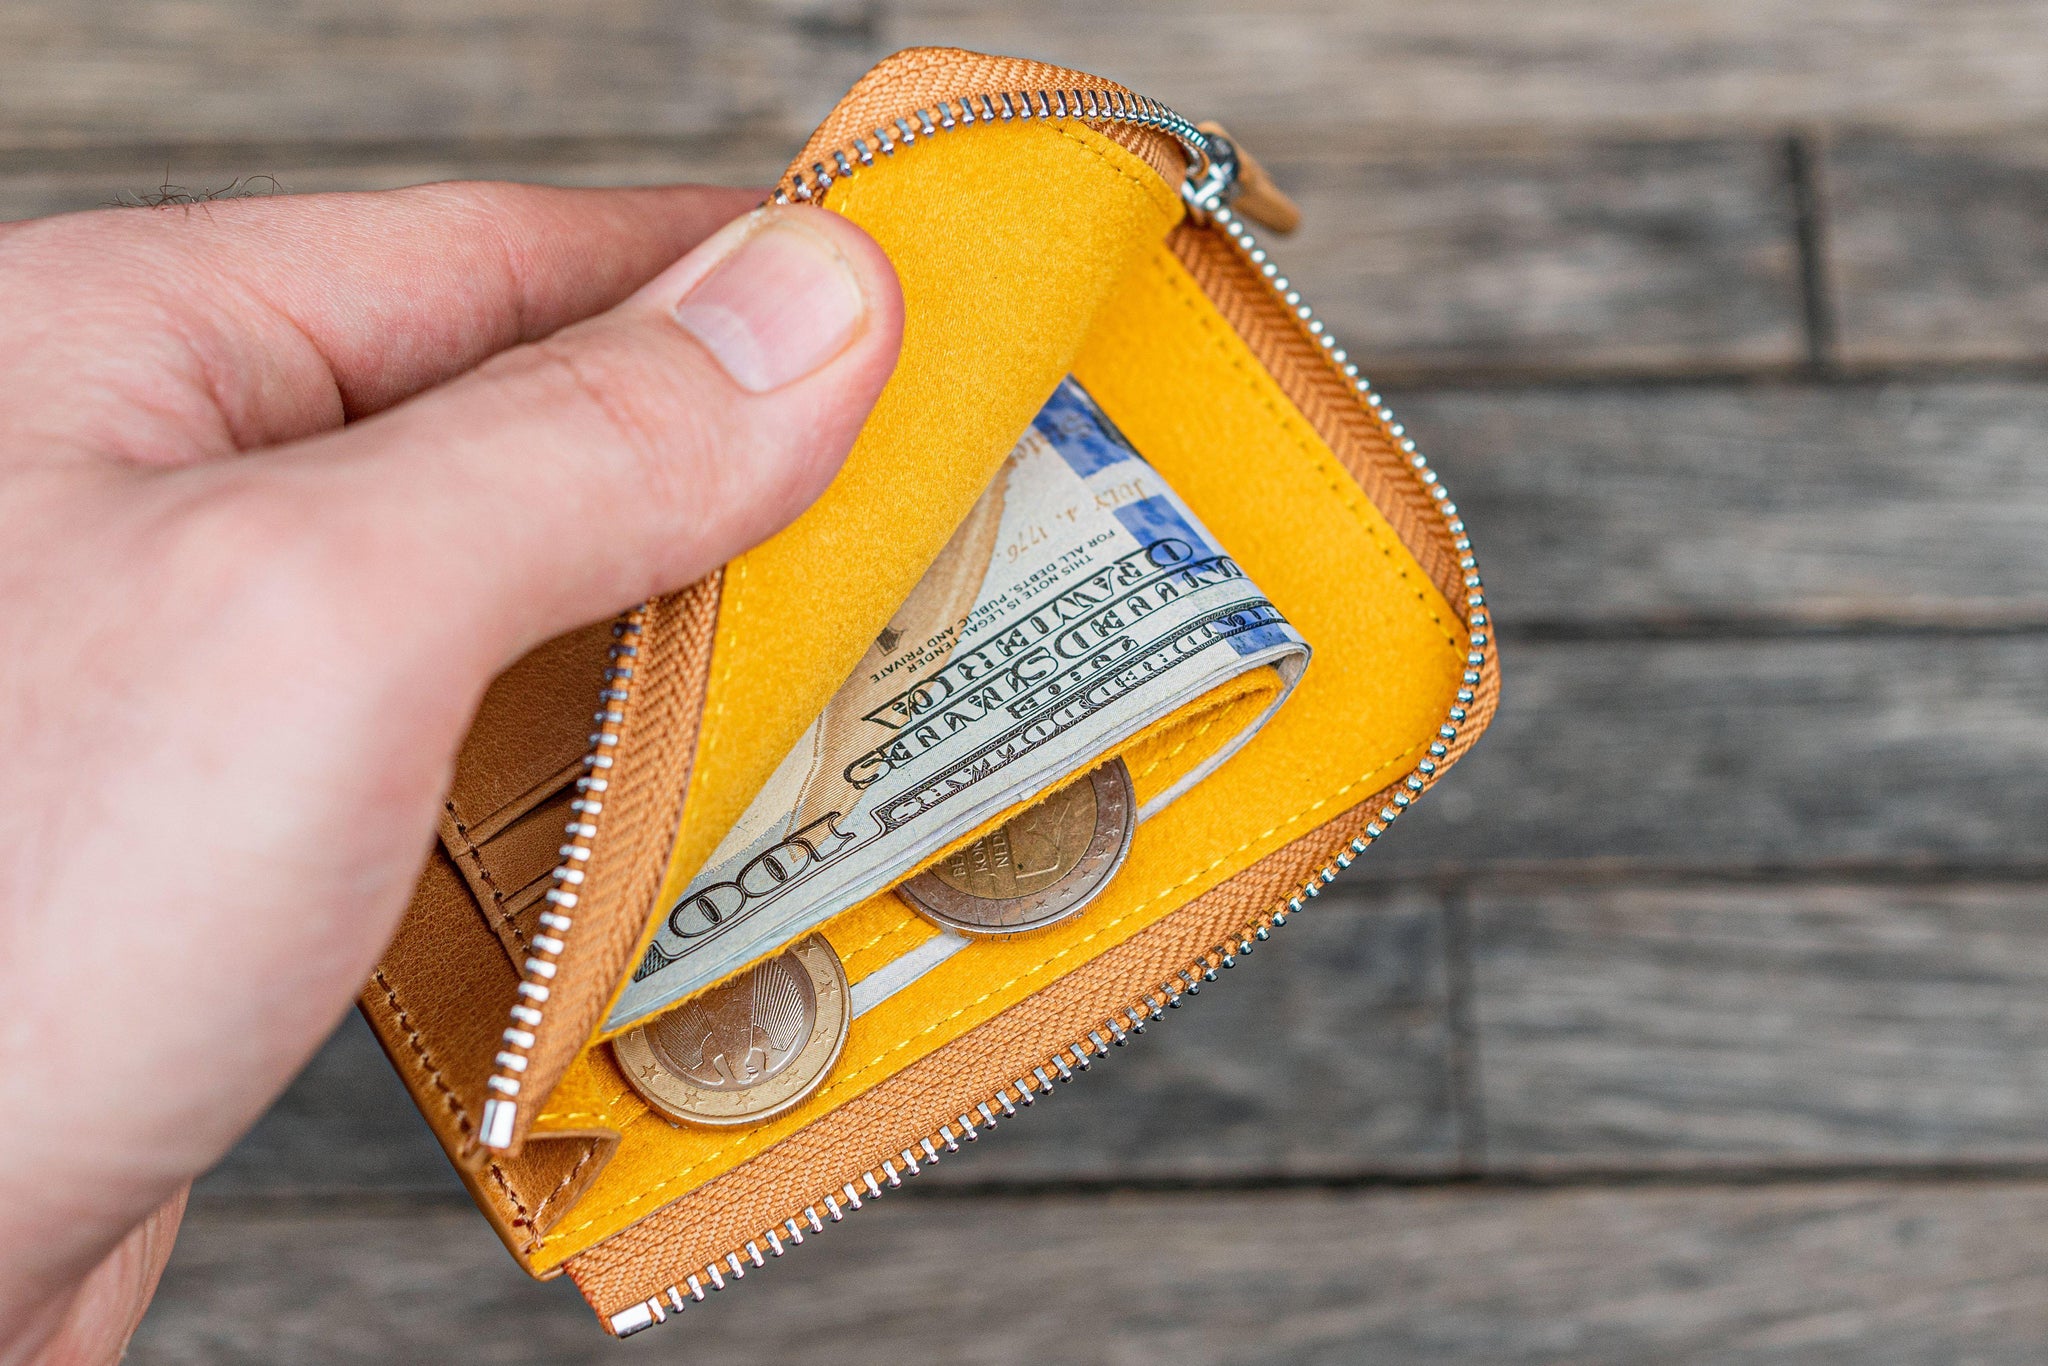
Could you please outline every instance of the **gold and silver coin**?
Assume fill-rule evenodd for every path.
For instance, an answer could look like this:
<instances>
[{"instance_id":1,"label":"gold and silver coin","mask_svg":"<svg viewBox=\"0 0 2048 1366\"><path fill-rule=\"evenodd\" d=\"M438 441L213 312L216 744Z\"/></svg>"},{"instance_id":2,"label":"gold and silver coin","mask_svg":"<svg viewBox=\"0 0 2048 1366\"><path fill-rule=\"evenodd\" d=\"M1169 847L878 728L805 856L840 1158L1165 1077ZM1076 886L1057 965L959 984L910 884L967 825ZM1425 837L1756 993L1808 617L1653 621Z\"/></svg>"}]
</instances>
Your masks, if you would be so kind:
<instances>
[{"instance_id":1,"label":"gold and silver coin","mask_svg":"<svg viewBox=\"0 0 2048 1366\"><path fill-rule=\"evenodd\" d=\"M827 1074L846 1041L849 1016L847 980L840 960L822 936L812 935L780 954L612 1041L616 1059L631 1086L658 1111L689 1123L715 1126L757 1122L792 1108L813 1091Z\"/></svg>"},{"instance_id":2,"label":"gold and silver coin","mask_svg":"<svg viewBox=\"0 0 2048 1366\"><path fill-rule=\"evenodd\" d=\"M898 890L919 912L942 925L970 935L1003 936L1044 928L1076 914L1104 889L1128 852L1135 822L1136 803L1128 770L1121 759L1114 759L1016 815L993 832L956 851L900 886Z\"/></svg>"}]
</instances>

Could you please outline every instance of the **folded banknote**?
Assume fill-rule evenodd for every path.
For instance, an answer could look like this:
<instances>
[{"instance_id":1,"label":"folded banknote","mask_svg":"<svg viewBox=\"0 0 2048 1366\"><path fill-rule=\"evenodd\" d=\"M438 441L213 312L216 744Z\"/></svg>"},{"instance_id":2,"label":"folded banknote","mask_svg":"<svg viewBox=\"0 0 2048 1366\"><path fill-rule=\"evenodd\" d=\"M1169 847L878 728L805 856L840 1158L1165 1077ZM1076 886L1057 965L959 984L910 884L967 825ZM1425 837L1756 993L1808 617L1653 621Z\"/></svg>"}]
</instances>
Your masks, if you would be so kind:
<instances>
[{"instance_id":1,"label":"folded banknote","mask_svg":"<svg viewBox=\"0 0 2048 1366\"><path fill-rule=\"evenodd\" d=\"M1059 386L971 512L847 679L672 906L606 1024L630 1026L701 990L906 877L986 822L1069 779L1155 722L1252 671L1271 670L1280 682L1268 703L1164 790L1144 797L1140 821L1164 807L1240 748L1286 698L1309 661L1309 646L1071 377Z\"/></svg>"}]
</instances>

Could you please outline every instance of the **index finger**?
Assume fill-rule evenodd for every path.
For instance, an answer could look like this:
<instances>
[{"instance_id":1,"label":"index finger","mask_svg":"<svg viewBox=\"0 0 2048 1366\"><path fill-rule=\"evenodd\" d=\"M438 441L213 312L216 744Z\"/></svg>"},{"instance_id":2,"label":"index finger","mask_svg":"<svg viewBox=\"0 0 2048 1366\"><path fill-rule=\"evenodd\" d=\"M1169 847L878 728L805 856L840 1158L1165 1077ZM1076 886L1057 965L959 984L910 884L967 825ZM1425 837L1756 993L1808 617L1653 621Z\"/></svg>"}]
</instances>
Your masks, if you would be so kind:
<instances>
[{"instance_id":1,"label":"index finger","mask_svg":"<svg viewBox=\"0 0 2048 1366\"><path fill-rule=\"evenodd\" d=\"M0 237L0 289L20 306L0 344L1 436L49 436L52 422L68 423L67 438L154 463L245 450L301 437L382 409L467 370L493 354L609 308L761 197L760 192L697 186L571 191L505 183L455 182L382 192L283 196L215 202L198 211L105 210L19 225ZM37 416L38 397L77 397L58 415Z\"/></svg>"}]
</instances>

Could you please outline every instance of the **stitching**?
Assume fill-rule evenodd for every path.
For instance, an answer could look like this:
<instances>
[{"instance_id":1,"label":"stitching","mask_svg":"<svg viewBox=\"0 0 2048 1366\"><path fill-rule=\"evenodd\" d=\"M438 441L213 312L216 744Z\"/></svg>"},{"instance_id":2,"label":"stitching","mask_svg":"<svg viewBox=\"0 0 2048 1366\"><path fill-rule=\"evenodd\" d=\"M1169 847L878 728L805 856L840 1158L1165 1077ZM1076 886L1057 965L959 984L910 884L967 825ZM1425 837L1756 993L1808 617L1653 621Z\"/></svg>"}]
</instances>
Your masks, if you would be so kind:
<instances>
[{"instance_id":1,"label":"stitching","mask_svg":"<svg viewBox=\"0 0 2048 1366\"><path fill-rule=\"evenodd\" d=\"M1071 120L1061 120L1053 126L1059 136L1080 146L1108 166L1116 175L1134 185L1155 201L1173 193L1148 165L1142 176L1114 160L1106 149L1081 136L1081 130L1071 125ZM1136 154L1098 133L1086 129L1090 137L1100 140L1123 156L1140 161ZM1178 195L1173 195L1173 208L1168 209L1169 214L1179 206Z\"/></svg>"},{"instance_id":2,"label":"stitching","mask_svg":"<svg viewBox=\"0 0 2048 1366\"><path fill-rule=\"evenodd\" d=\"M846 951L842 956L842 961L850 960L873 948L884 940L901 931L911 921L907 917L891 923L865 942Z\"/></svg>"},{"instance_id":3,"label":"stitching","mask_svg":"<svg viewBox=\"0 0 2048 1366\"><path fill-rule=\"evenodd\" d=\"M414 1054L419 1066L442 1096L444 1104L464 1137L466 1146L473 1142L474 1126L458 1095L450 1086L428 1052L423 1039L400 1000L394 988L380 967L373 970L372 978L382 991ZM511 1187L498 1163L493 1161L487 1164L494 1181L528 1226L532 1226L533 1216Z\"/></svg>"},{"instance_id":4,"label":"stitching","mask_svg":"<svg viewBox=\"0 0 2048 1366\"><path fill-rule=\"evenodd\" d=\"M496 881L482 856L480 848L469 836L469 828L460 815L452 800L444 800L444 806L455 826L463 847L463 852L475 867L480 878L489 890L501 923L526 952L531 953L531 946L526 936L517 925L513 913L506 906L507 897Z\"/></svg>"},{"instance_id":5,"label":"stitching","mask_svg":"<svg viewBox=\"0 0 2048 1366\"><path fill-rule=\"evenodd\" d=\"M587 1119L602 1119L606 1117L606 1111L575 1111L571 1112L545 1112L537 1117L536 1124L546 1121L563 1122ZM620 1097L615 1096L612 1100L606 1103L607 1107L616 1103Z\"/></svg>"},{"instance_id":6,"label":"stitching","mask_svg":"<svg viewBox=\"0 0 2048 1366\"><path fill-rule=\"evenodd\" d=\"M929 927L931 923L907 912L867 943L843 956L842 961L847 967L850 978L855 969L856 960L864 953L889 938L901 936L904 931L920 926ZM870 975L872 970L861 972L861 980ZM892 957L884 961L894 961Z\"/></svg>"},{"instance_id":7,"label":"stitching","mask_svg":"<svg viewBox=\"0 0 2048 1366\"><path fill-rule=\"evenodd\" d=\"M597 1151L598 1145L594 1140L585 1149L582 1155L552 1190L535 1207L533 1219L537 1240L539 1235L538 1224L540 1217L552 1202L568 1188L575 1178L591 1160Z\"/></svg>"},{"instance_id":8,"label":"stitching","mask_svg":"<svg viewBox=\"0 0 2048 1366\"><path fill-rule=\"evenodd\" d=\"M1354 478L1316 450L1302 430L1297 416L1282 408L1257 382L1240 355L1234 354L1226 339L1217 332L1215 315L1204 315L1189 287L1193 282L1183 269L1177 273L1166 268L1171 252L1163 244L1155 249L1147 263L1153 274L1192 315L1195 322L1245 382L1257 400L1291 436L1304 455L1354 517L1400 578L1413 584L1412 577L1387 542L1387 535L1374 519L1366 516L1359 505L1366 499ZM1461 653L1458 635L1430 601L1432 594L1415 585L1414 595L1455 653Z\"/></svg>"},{"instance_id":9,"label":"stitching","mask_svg":"<svg viewBox=\"0 0 2048 1366\"><path fill-rule=\"evenodd\" d=\"M1428 746L1427 738L1373 768L1359 778L1255 836L1173 884L1153 894L1053 956L1022 971L919 1032L904 1039L818 1091L807 1104L818 1102L847 1088L890 1057L1026 979L1077 952L1159 900L1178 891L1281 830L1286 829L1389 770L1397 768ZM728 1143L679 1171L675 1175L558 1235L567 1238L645 1201L704 1166L713 1163L736 1144ZM758 1137L757 1130L741 1139Z\"/></svg>"},{"instance_id":10,"label":"stitching","mask_svg":"<svg viewBox=\"0 0 2048 1366\"><path fill-rule=\"evenodd\" d=\"M491 891L494 900L502 906L504 895L481 856L480 849L469 836L469 827L462 819L452 800L444 800L444 806L461 838L464 852L474 863L482 880Z\"/></svg>"},{"instance_id":11,"label":"stitching","mask_svg":"<svg viewBox=\"0 0 2048 1366\"><path fill-rule=\"evenodd\" d=\"M1059 953L1027 969L828 1084L811 1099L815 1103L844 1090L887 1059L1020 982L1076 952L1165 896L1169 896L1283 829L1287 829L1426 749L1427 738L1371 768L1358 778L1248 840L1178 882L1151 895ZM1232 369L1243 377L1257 399L1287 431L1402 580L1413 580L1386 542L1384 534L1359 508L1364 495L1354 480L1317 453L1288 414L1264 394L1244 364L1216 334L1214 324L1197 309L1183 282L1164 269L1159 253L1166 250L1162 244L1152 255L1149 265L1195 317L1195 321L1225 355ZM569 1237L646 1201L722 1156L735 1145L729 1142L669 1178L559 1235ZM1414 595L1455 653L1458 641L1427 595L1417 587Z\"/></svg>"},{"instance_id":12,"label":"stitching","mask_svg":"<svg viewBox=\"0 0 2048 1366\"><path fill-rule=\"evenodd\" d=\"M1403 764L1410 757L1426 748L1426 739L1387 760L1345 786L1246 841L1197 870L1133 905L1130 909L1044 961L1022 971L946 1017L858 1067L852 1074L818 1092L820 1098L844 1087L897 1051L1004 991L1069 956L1162 899L1200 879L1253 846L1337 800L1355 788Z\"/></svg>"},{"instance_id":13,"label":"stitching","mask_svg":"<svg viewBox=\"0 0 2048 1366\"><path fill-rule=\"evenodd\" d=\"M720 584L721 608L729 602L729 612L721 610L723 640L716 646L714 656L723 666L709 687L718 693L718 699L702 732L700 752L696 759L690 787L706 782L712 769L712 760L727 705L728 681L732 671L732 652L737 649L738 623L745 597L746 565L745 556L735 559L729 567L731 582Z\"/></svg>"},{"instance_id":14,"label":"stitching","mask_svg":"<svg viewBox=\"0 0 2048 1366\"><path fill-rule=\"evenodd\" d=\"M1133 777L1141 779L1147 777L1172 760L1214 726L1230 705L1226 703L1211 710L1201 725L1185 736L1173 750L1155 760ZM931 923L912 913L908 913L877 933L867 941L846 951L842 956L842 961L848 964L850 970L854 959L889 938L911 927Z\"/></svg>"},{"instance_id":15,"label":"stitching","mask_svg":"<svg viewBox=\"0 0 2048 1366\"><path fill-rule=\"evenodd\" d=\"M1187 735L1168 753L1156 759L1135 776L1140 779L1146 778L1170 762L1213 727L1223 708L1218 708L1210 717L1191 733Z\"/></svg>"}]
</instances>

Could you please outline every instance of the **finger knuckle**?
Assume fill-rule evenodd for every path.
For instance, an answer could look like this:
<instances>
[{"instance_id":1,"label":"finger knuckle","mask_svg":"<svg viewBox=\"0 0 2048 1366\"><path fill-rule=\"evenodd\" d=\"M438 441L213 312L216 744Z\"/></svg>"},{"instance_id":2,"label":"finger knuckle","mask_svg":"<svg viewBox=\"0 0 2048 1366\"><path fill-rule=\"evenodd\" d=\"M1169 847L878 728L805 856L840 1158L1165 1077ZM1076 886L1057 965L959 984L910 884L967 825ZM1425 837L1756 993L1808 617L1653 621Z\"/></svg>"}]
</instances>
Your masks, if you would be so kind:
<instances>
[{"instance_id":1,"label":"finger knuckle","mask_svg":"<svg viewBox=\"0 0 2048 1366\"><path fill-rule=\"evenodd\" d=\"M621 339L546 339L528 348L531 363L546 374L552 400L566 405L572 428L590 432L618 464L632 494L666 510L682 508L694 490L701 494L706 452L730 446L730 415L721 404L694 401L690 388L656 346L630 344Z\"/></svg>"}]
</instances>

